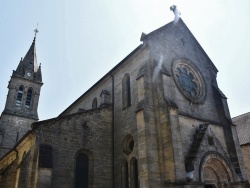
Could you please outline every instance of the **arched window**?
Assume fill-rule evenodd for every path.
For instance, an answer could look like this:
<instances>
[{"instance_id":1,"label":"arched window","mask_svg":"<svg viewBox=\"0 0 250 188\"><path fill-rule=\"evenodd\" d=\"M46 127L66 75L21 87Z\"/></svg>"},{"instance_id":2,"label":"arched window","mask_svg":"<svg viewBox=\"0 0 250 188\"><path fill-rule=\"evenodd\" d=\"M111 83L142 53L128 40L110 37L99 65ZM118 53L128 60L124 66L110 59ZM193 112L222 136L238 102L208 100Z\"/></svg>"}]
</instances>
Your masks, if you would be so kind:
<instances>
[{"instance_id":1,"label":"arched window","mask_svg":"<svg viewBox=\"0 0 250 188\"><path fill-rule=\"evenodd\" d=\"M133 188L137 188L139 187L138 174L138 167L137 160L136 158L132 158L130 162L130 181L131 179L130 183L130 187Z\"/></svg>"},{"instance_id":2,"label":"arched window","mask_svg":"<svg viewBox=\"0 0 250 188\"><path fill-rule=\"evenodd\" d=\"M74 187L77 188L92 188L93 186L93 157L89 151L82 150L76 154L75 167L75 176Z\"/></svg>"},{"instance_id":3,"label":"arched window","mask_svg":"<svg viewBox=\"0 0 250 188\"><path fill-rule=\"evenodd\" d=\"M128 155L133 151L134 145L134 140L132 135L128 134L128 136L127 134L123 141L123 152Z\"/></svg>"},{"instance_id":4,"label":"arched window","mask_svg":"<svg viewBox=\"0 0 250 188\"><path fill-rule=\"evenodd\" d=\"M125 160L123 160L121 164L121 180L122 188L128 188L129 186L129 181L128 177L129 179L128 172L128 162Z\"/></svg>"},{"instance_id":5,"label":"arched window","mask_svg":"<svg viewBox=\"0 0 250 188\"><path fill-rule=\"evenodd\" d=\"M96 109L97 107L97 98L95 97L92 102L92 109Z\"/></svg>"},{"instance_id":6,"label":"arched window","mask_svg":"<svg viewBox=\"0 0 250 188\"><path fill-rule=\"evenodd\" d=\"M25 105L26 108L29 108L31 103L32 95L32 90L33 89L29 88L27 93Z\"/></svg>"},{"instance_id":7,"label":"arched window","mask_svg":"<svg viewBox=\"0 0 250 188\"><path fill-rule=\"evenodd\" d=\"M131 104L131 98L130 83L130 77L128 73L124 75L122 82L122 94L123 108L129 107Z\"/></svg>"},{"instance_id":8,"label":"arched window","mask_svg":"<svg viewBox=\"0 0 250 188\"><path fill-rule=\"evenodd\" d=\"M20 86L18 90L16 102L16 106L21 106L22 99L23 93L23 86Z\"/></svg>"}]
</instances>

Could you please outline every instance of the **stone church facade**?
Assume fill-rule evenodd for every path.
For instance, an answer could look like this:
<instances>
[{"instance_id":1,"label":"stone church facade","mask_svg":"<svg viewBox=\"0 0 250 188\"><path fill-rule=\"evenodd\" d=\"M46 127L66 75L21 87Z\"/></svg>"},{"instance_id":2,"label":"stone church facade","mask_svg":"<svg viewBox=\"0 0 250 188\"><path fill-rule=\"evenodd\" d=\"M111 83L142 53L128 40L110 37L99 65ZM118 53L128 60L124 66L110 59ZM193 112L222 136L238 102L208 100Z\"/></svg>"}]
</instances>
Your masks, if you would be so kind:
<instances>
[{"instance_id":1,"label":"stone church facade","mask_svg":"<svg viewBox=\"0 0 250 188\"><path fill-rule=\"evenodd\" d=\"M1 117L1 146L9 150L1 149L0 170L0 187L51 187L55 188L82 187L118 187L125 188L150 187L154 188L161 187L248 187L247 180L244 169L242 156L236 130L231 119L225 95L220 90L216 81L217 69L182 20L180 18L148 34L142 34L141 39L142 43L87 91L57 117L42 121L37 121L37 108L40 90L42 85L41 68L37 68L36 60L31 58L32 72L25 65L25 58L20 62L18 67L22 67L22 74L16 78L14 74L20 68L13 72L5 109ZM25 127L25 131L11 144L8 140L7 132L16 138L17 132ZM28 111L25 107L29 92L28 88L32 88L31 100L32 110ZM18 101L19 92L22 85L24 99ZM23 126L17 123L23 118L28 118ZM33 58L35 46L31 46ZM7 119L10 115L14 117ZM26 128L30 124L30 129Z\"/></svg>"},{"instance_id":2,"label":"stone church facade","mask_svg":"<svg viewBox=\"0 0 250 188\"><path fill-rule=\"evenodd\" d=\"M236 126L236 128L238 136L242 154L246 173L248 178L248 182L250 179L250 125L250 112L243 114L233 118L233 122Z\"/></svg>"}]
</instances>

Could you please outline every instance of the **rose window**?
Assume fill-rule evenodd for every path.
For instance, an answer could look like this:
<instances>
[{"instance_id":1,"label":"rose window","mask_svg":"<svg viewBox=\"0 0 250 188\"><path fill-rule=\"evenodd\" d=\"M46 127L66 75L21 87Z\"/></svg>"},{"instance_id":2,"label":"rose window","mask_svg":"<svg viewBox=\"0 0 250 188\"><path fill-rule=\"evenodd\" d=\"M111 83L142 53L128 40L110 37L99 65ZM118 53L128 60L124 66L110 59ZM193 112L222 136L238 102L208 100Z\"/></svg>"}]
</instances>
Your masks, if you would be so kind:
<instances>
[{"instance_id":1,"label":"rose window","mask_svg":"<svg viewBox=\"0 0 250 188\"><path fill-rule=\"evenodd\" d=\"M198 70L189 60L185 59L178 59L173 63L172 70L177 87L186 98L195 103L200 103L204 100L205 96L205 84L201 75Z\"/></svg>"}]
</instances>

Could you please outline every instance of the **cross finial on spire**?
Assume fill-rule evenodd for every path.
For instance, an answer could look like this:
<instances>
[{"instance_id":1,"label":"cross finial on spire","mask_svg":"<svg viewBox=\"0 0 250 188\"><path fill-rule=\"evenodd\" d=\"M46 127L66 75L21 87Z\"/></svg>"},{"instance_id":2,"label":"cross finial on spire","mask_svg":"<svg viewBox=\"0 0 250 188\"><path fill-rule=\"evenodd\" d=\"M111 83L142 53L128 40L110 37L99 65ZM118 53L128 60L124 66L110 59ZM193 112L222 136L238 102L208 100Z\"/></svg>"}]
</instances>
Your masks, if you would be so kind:
<instances>
[{"instance_id":1,"label":"cross finial on spire","mask_svg":"<svg viewBox=\"0 0 250 188\"><path fill-rule=\"evenodd\" d=\"M38 31L38 24L37 22L37 26L35 30L34 31L35 33L34 42L36 38L36 34L40 31Z\"/></svg>"},{"instance_id":2,"label":"cross finial on spire","mask_svg":"<svg viewBox=\"0 0 250 188\"><path fill-rule=\"evenodd\" d=\"M33 31L35 32L35 37L37 32L38 33L39 32L37 28Z\"/></svg>"},{"instance_id":3,"label":"cross finial on spire","mask_svg":"<svg viewBox=\"0 0 250 188\"><path fill-rule=\"evenodd\" d=\"M181 14L180 10L179 12L176 5L172 5L170 8L171 12L172 10L173 12L175 16L175 17L174 21L177 22Z\"/></svg>"}]
</instances>

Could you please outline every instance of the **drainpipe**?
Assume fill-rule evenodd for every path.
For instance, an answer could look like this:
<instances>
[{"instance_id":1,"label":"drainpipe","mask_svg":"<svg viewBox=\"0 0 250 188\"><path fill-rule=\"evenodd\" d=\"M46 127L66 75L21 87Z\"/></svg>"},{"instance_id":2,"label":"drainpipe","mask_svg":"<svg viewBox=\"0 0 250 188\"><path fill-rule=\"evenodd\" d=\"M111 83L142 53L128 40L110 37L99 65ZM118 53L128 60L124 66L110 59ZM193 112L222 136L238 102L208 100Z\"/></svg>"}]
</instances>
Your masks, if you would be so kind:
<instances>
[{"instance_id":1,"label":"drainpipe","mask_svg":"<svg viewBox=\"0 0 250 188\"><path fill-rule=\"evenodd\" d=\"M111 129L112 133L112 161L113 159L112 166L112 170L113 170L112 174L113 178L112 177L113 181L113 185L112 187L114 188L115 181L114 178L115 180L114 165L115 161L114 160L114 111L115 113L114 106L114 77L111 73L110 75L112 78L112 131Z\"/></svg>"}]
</instances>

